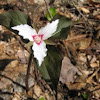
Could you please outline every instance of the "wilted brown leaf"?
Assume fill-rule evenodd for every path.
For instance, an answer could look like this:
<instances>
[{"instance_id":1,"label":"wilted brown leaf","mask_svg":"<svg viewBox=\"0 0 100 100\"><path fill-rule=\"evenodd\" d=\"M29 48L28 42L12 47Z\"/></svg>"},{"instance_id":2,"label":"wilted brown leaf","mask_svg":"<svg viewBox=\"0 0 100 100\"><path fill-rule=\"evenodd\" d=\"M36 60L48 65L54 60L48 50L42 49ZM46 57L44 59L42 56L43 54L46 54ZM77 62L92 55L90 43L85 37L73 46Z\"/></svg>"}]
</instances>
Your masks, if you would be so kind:
<instances>
[{"instance_id":1,"label":"wilted brown leaf","mask_svg":"<svg viewBox=\"0 0 100 100\"><path fill-rule=\"evenodd\" d=\"M81 74L77 68L73 65L68 57L64 57L63 62L62 60L62 65L60 77L60 81L63 83L72 82L74 82L74 76L77 72L78 75L82 75Z\"/></svg>"}]
</instances>

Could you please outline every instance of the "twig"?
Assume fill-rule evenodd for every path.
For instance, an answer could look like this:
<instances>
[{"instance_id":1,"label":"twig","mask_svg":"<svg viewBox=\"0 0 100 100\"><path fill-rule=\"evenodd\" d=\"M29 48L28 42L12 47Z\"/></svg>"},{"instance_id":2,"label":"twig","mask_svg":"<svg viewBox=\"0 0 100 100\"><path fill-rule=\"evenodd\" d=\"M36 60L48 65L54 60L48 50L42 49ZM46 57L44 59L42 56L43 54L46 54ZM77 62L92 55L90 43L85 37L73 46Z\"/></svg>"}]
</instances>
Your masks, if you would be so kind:
<instances>
[{"instance_id":1,"label":"twig","mask_svg":"<svg viewBox=\"0 0 100 100\"><path fill-rule=\"evenodd\" d=\"M26 91L30 90L29 89L29 87L28 82L30 69L32 60L33 55L32 52L31 52L28 64L26 76L25 83L26 87Z\"/></svg>"},{"instance_id":2,"label":"twig","mask_svg":"<svg viewBox=\"0 0 100 100\"><path fill-rule=\"evenodd\" d=\"M53 17L50 12L49 9L48 5L46 1L47 0L44 0L46 7L47 10L52 20L53 18Z\"/></svg>"}]
</instances>

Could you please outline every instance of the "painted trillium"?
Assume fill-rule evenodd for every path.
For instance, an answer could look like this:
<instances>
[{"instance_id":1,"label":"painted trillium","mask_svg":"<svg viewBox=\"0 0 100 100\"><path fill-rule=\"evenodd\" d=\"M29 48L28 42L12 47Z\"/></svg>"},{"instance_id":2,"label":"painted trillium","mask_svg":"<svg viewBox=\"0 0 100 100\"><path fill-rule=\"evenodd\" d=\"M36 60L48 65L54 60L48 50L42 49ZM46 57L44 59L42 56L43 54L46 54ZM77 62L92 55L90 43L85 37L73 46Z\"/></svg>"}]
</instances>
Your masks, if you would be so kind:
<instances>
[{"instance_id":1,"label":"painted trillium","mask_svg":"<svg viewBox=\"0 0 100 100\"><path fill-rule=\"evenodd\" d=\"M34 53L34 56L38 61L40 67L42 63L44 59L44 58L47 54L46 42L45 44L44 40L45 40L52 36L52 34L56 31L58 23L59 23L59 20L58 19L52 22L53 23L49 23L44 27L42 27L39 31L37 35L37 33L35 29L34 29L30 26L26 24L22 25L23 24L13 27L12 28L12 29L17 30L20 32L17 34L21 35L24 39L29 39L30 41L34 41L32 49L33 49Z\"/></svg>"}]
</instances>

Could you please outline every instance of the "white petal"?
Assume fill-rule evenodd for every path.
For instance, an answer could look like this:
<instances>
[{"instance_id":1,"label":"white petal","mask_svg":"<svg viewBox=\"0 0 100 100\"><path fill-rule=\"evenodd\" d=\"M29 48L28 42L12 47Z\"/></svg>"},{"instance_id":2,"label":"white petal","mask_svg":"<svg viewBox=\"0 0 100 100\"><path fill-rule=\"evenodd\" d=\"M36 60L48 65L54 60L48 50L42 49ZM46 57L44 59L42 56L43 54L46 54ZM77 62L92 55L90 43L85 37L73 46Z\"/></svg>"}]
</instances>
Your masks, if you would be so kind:
<instances>
[{"instance_id":1,"label":"white petal","mask_svg":"<svg viewBox=\"0 0 100 100\"><path fill-rule=\"evenodd\" d=\"M40 45L39 45L34 42L34 43L32 48L34 52L34 56L38 61L40 67L42 63L44 59L44 58L47 54L46 55L47 50L46 45L43 40Z\"/></svg>"},{"instance_id":2,"label":"white petal","mask_svg":"<svg viewBox=\"0 0 100 100\"><path fill-rule=\"evenodd\" d=\"M39 30L38 34L44 34L43 39L43 40L47 39L52 36L52 34L56 31L59 21L59 19L58 19L54 21L51 22L53 23L49 23L44 27L43 27Z\"/></svg>"},{"instance_id":3,"label":"white petal","mask_svg":"<svg viewBox=\"0 0 100 100\"><path fill-rule=\"evenodd\" d=\"M20 32L17 34L21 35L24 39L30 39L28 40L33 41L32 35L33 35L37 34L35 30L36 29L34 29L30 26L26 24L23 25L24 24L18 25L14 27L12 27L12 29L17 30Z\"/></svg>"}]
</instances>

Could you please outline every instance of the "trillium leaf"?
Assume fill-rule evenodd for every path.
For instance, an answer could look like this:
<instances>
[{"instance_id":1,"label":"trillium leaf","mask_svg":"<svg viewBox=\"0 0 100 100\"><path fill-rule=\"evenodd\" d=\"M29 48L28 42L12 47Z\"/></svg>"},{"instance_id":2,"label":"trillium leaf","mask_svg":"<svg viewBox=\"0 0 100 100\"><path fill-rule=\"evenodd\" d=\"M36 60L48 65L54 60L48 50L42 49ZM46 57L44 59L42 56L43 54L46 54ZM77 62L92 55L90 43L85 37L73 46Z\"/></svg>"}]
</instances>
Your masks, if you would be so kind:
<instances>
[{"instance_id":1,"label":"trillium leaf","mask_svg":"<svg viewBox=\"0 0 100 100\"><path fill-rule=\"evenodd\" d=\"M11 11L5 12L1 14L0 15L0 25L2 25L6 27L7 28L11 28L9 27L16 26L22 24L27 24L28 22L27 23L28 19L28 16L22 12L17 10L13 11Z\"/></svg>"},{"instance_id":2,"label":"trillium leaf","mask_svg":"<svg viewBox=\"0 0 100 100\"><path fill-rule=\"evenodd\" d=\"M39 70L43 77L46 81L52 88L56 90L59 78L60 74L61 67L63 56L63 55L60 49L59 48L52 45L47 45L47 49L48 49L47 55L44 60L41 66L39 68L38 63L35 58L34 62L35 64L35 65Z\"/></svg>"},{"instance_id":3,"label":"trillium leaf","mask_svg":"<svg viewBox=\"0 0 100 100\"><path fill-rule=\"evenodd\" d=\"M53 36L49 39L66 39L68 35L68 34L70 31L70 26L72 22L71 20L65 17L60 15L56 15L54 18L54 20L57 19L59 19L59 22L56 32L54 32Z\"/></svg>"},{"instance_id":4,"label":"trillium leaf","mask_svg":"<svg viewBox=\"0 0 100 100\"><path fill-rule=\"evenodd\" d=\"M86 93L83 93L82 96L85 100L89 97L88 96Z\"/></svg>"}]
</instances>

